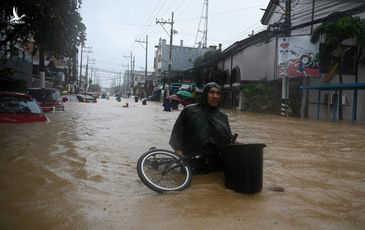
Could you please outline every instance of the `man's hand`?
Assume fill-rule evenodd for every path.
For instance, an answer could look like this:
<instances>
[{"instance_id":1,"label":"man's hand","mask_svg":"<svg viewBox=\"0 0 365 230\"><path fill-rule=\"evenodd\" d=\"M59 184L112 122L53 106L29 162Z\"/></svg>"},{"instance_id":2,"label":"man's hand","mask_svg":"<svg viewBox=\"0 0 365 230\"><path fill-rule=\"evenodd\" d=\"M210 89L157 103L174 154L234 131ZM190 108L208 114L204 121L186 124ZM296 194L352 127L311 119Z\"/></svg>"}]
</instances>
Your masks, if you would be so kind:
<instances>
[{"instance_id":1,"label":"man's hand","mask_svg":"<svg viewBox=\"0 0 365 230\"><path fill-rule=\"evenodd\" d=\"M238 133L236 133L232 136L232 140L231 140L233 144L237 143L236 140L238 136Z\"/></svg>"},{"instance_id":2,"label":"man's hand","mask_svg":"<svg viewBox=\"0 0 365 230\"><path fill-rule=\"evenodd\" d=\"M176 155L181 156L179 157L183 157L184 156L182 151L180 150L175 150Z\"/></svg>"}]
</instances>

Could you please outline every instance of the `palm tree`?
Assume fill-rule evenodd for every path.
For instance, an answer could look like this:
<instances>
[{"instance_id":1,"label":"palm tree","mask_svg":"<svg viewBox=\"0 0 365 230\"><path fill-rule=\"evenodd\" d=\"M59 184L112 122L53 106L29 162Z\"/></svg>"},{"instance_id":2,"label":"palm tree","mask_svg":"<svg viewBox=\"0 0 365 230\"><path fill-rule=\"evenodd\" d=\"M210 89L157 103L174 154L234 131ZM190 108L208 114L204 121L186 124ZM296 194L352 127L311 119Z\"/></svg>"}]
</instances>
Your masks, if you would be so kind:
<instances>
[{"instance_id":1,"label":"palm tree","mask_svg":"<svg viewBox=\"0 0 365 230\"><path fill-rule=\"evenodd\" d=\"M313 33L311 38L311 42L315 43L320 39L323 34L324 38L324 45L325 53L333 57L335 62L338 66L339 81L342 85L342 66L344 55L347 50L343 43L345 40L352 39L357 47L357 51L355 67L355 82L358 82L358 67L360 59L362 52L362 48L365 44L365 22L358 17L342 17L335 21L329 22L325 22L315 29ZM342 89L339 92L339 97L340 101L339 106L339 120L343 120L342 103L341 104L342 96ZM357 98L357 89L354 92L354 98ZM356 109L356 105L354 104L354 105Z\"/></svg>"}]
</instances>

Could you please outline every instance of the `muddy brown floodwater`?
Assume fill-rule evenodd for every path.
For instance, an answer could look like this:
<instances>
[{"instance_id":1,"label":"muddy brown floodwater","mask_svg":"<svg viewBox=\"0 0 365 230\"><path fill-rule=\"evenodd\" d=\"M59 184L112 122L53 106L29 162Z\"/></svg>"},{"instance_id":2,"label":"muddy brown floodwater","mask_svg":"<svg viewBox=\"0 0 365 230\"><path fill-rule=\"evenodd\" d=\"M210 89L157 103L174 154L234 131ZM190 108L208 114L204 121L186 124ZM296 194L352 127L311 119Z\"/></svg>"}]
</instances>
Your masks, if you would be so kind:
<instances>
[{"instance_id":1,"label":"muddy brown floodwater","mask_svg":"<svg viewBox=\"0 0 365 230\"><path fill-rule=\"evenodd\" d=\"M240 194L225 188L223 173L194 176L191 186L183 192L161 195L150 190L140 182L136 172L136 163L139 156L151 146L169 148L168 141L172 126L180 111L163 112L161 104L149 102L146 106L130 101L130 108L122 108L124 100L120 103L113 100L100 100L95 104L65 104L66 112L48 114L51 122L46 124L32 124L0 125L0 229L285 229L365 229L365 125L359 123L352 125L346 122L317 121L223 110L229 116L232 131L239 133L239 141L247 143L265 143L263 189L259 194Z\"/></svg>"}]
</instances>

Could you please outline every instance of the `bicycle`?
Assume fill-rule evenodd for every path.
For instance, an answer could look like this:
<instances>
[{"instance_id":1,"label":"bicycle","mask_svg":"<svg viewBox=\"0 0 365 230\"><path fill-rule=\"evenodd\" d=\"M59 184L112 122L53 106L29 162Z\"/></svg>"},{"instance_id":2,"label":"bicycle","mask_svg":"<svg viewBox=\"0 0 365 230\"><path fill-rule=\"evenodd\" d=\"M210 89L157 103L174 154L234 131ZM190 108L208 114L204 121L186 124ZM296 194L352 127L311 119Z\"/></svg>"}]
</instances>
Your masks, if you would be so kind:
<instances>
[{"instance_id":1,"label":"bicycle","mask_svg":"<svg viewBox=\"0 0 365 230\"><path fill-rule=\"evenodd\" d=\"M189 187L192 180L192 171L188 163L191 160L197 159L205 156L201 153L188 156L181 156L172 151L164 149L158 149L152 146L148 151L141 155L137 163L137 172L139 177L144 184L152 190L159 193L178 191L181 191ZM235 143L236 137L237 139L237 134L235 134L232 139L232 143Z\"/></svg>"}]
</instances>

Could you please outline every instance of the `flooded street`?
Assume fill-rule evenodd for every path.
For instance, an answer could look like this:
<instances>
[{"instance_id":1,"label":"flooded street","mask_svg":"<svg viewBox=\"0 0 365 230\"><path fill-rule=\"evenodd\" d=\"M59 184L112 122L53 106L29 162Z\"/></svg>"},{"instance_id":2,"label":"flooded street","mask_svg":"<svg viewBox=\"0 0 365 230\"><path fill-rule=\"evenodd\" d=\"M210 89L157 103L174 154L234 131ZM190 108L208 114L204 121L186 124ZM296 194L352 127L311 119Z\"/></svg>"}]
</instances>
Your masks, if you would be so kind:
<instances>
[{"instance_id":1,"label":"flooded street","mask_svg":"<svg viewBox=\"0 0 365 230\"><path fill-rule=\"evenodd\" d=\"M232 132L239 133L238 141L246 143L265 143L263 190L257 194L246 194L236 193L224 187L223 173L194 176L190 187L183 192L161 195L150 190L140 182L136 170L137 158L151 146L170 149L168 142L172 127L180 111L164 112L160 103L149 102L146 106L130 101L130 108L121 108L127 100L123 99L120 104L115 100L100 100L95 104L65 104L65 112L48 114L51 123L44 124L34 124L0 125L0 229L360 229L365 229L365 124L336 123L325 121L317 121L224 110L230 120Z\"/></svg>"}]
</instances>

